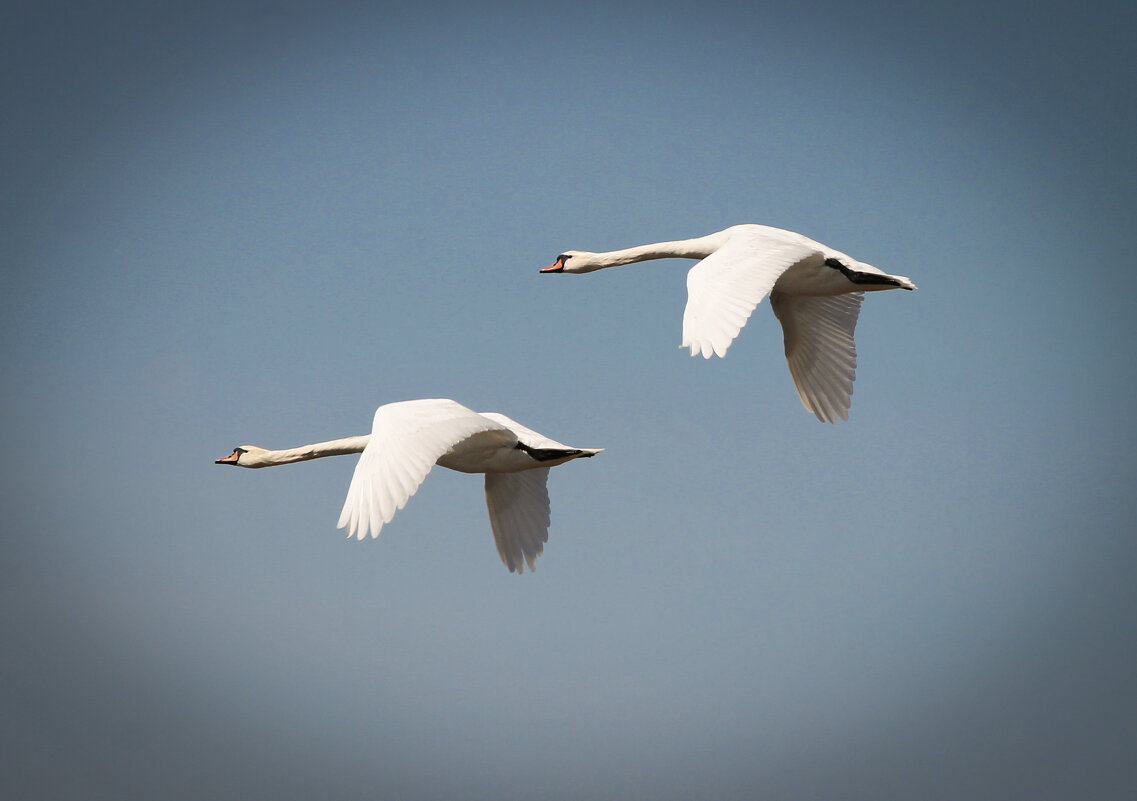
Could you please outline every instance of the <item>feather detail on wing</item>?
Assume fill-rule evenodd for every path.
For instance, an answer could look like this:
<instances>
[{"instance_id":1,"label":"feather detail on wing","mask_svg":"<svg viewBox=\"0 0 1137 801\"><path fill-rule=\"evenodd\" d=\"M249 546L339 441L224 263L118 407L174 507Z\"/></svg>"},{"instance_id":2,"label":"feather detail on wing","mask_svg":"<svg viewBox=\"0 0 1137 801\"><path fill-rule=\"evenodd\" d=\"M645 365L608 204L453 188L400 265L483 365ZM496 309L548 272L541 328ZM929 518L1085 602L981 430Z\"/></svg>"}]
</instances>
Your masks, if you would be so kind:
<instances>
[{"instance_id":1,"label":"feather detail on wing","mask_svg":"<svg viewBox=\"0 0 1137 801\"><path fill-rule=\"evenodd\" d=\"M681 347L688 347L692 356L698 353L709 359L712 353L722 357L748 320L756 306L771 290L780 275L798 262L818 252L801 242L789 241L769 233L746 230L735 234L720 248L696 264L687 275L688 300L683 317L683 339Z\"/></svg>"},{"instance_id":2,"label":"feather detail on wing","mask_svg":"<svg viewBox=\"0 0 1137 801\"><path fill-rule=\"evenodd\" d=\"M571 446L558 442L523 425L503 414L495 412L480 412L482 416L500 424L514 433L519 441L532 448L570 450Z\"/></svg>"},{"instance_id":3,"label":"feather detail on wing","mask_svg":"<svg viewBox=\"0 0 1137 801\"><path fill-rule=\"evenodd\" d=\"M498 430L508 433L508 429L451 400L443 399L422 399L383 405L376 411L371 437L356 466L337 527L347 527L347 535L363 539L370 532L372 537L377 537L381 529L417 490L437 460L458 443L480 432Z\"/></svg>"},{"instance_id":4,"label":"feather detail on wing","mask_svg":"<svg viewBox=\"0 0 1137 801\"><path fill-rule=\"evenodd\" d=\"M771 297L772 309L783 326L785 351L790 372L803 405L821 421L835 423L837 418L847 421L856 369L854 332L864 295L860 292L829 296L799 296L774 292Z\"/></svg>"},{"instance_id":5,"label":"feather detail on wing","mask_svg":"<svg viewBox=\"0 0 1137 801\"><path fill-rule=\"evenodd\" d=\"M532 572L547 540L550 521L550 505L546 482L550 468L537 468L513 473L487 473L485 480L486 503L497 549L501 560L511 572L523 573L526 563Z\"/></svg>"}]
</instances>

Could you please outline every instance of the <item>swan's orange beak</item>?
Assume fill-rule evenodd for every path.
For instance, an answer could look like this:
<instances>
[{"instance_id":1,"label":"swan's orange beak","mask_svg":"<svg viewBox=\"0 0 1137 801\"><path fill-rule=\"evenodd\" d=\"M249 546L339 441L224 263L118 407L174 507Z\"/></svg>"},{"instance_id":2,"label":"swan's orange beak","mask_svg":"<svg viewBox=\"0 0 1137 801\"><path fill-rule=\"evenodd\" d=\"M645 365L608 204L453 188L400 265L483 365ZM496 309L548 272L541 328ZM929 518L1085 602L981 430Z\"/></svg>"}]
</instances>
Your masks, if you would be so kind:
<instances>
[{"instance_id":1,"label":"swan's orange beak","mask_svg":"<svg viewBox=\"0 0 1137 801\"><path fill-rule=\"evenodd\" d=\"M564 263L563 258L559 258L553 264L540 270L541 273L550 273L563 271L564 267Z\"/></svg>"},{"instance_id":2,"label":"swan's orange beak","mask_svg":"<svg viewBox=\"0 0 1137 801\"><path fill-rule=\"evenodd\" d=\"M242 451L239 449L235 449L231 455L215 460L215 464L237 464Z\"/></svg>"}]
</instances>

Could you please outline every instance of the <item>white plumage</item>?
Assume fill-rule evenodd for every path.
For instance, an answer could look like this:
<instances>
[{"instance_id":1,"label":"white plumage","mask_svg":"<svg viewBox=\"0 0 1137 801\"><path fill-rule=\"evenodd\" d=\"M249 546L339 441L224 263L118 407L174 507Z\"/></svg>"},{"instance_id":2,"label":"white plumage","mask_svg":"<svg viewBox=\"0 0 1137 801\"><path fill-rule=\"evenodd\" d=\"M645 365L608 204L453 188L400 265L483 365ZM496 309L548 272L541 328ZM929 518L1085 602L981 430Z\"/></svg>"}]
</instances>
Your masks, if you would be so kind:
<instances>
[{"instance_id":1,"label":"white plumage","mask_svg":"<svg viewBox=\"0 0 1137 801\"><path fill-rule=\"evenodd\" d=\"M549 468L576 458L590 457L603 449L572 448L550 439L498 413L477 413L449 399L422 399L385 404L376 410L371 435L351 437L284 450L268 450L254 446L242 446L216 463L253 468L263 467L361 451L338 523L350 536L374 538L415 493L435 463L460 472L486 473L485 486L487 507L498 553L510 571L523 572L526 564L532 571L547 539L551 510L546 485Z\"/></svg>"},{"instance_id":2,"label":"white plumage","mask_svg":"<svg viewBox=\"0 0 1137 801\"><path fill-rule=\"evenodd\" d=\"M854 332L864 291L917 288L907 277L889 274L797 233L760 224L737 225L704 237L645 245L611 252L565 251L543 273L582 273L646 260L677 257L699 259L687 275L688 301L683 315L682 344L694 355L723 357L763 297L770 295L772 308L783 327L786 359L803 405L824 422L848 418L856 366Z\"/></svg>"}]
</instances>

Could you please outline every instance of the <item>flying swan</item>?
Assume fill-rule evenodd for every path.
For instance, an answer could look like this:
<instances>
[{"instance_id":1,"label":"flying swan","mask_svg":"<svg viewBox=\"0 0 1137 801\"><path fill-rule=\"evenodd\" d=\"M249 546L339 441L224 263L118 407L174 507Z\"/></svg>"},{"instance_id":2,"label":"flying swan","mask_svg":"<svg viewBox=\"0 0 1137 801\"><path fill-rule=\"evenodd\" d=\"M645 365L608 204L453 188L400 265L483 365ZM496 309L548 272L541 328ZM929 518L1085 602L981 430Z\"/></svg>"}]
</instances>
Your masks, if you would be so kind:
<instances>
[{"instance_id":1,"label":"flying swan","mask_svg":"<svg viewBox=\"0 0 1137 801\"><path fill-rule=\"evenodd\" d=\"M699 259L687 275L688 301L684 312L682 347L689 347L691 355L723 356L762 298L769 294L771 308L783 327L785 355L802 404L821 421L847 420L856 368L856 352L853 336L864 292L901 288L911 290L917 287L906 277L888 274L795 232L757 224L743 224L699 238L651 244L609 252L565 251L541 273L585 273L630 263L665 258Z\"/></svg>"},{"instance_id":2,"label":"flying swan","mask_svg":"<svg viewBox=\"0 0 1137 801\"><path fill-rule=\"evenodd\" d=\"M485 473L485 493L491 526L500 558L509 570L523 573L526 563L531 571L543 550L550 521L550 504L546 485L549 468L577 458L592 456L604 449L573 448L550 439L498 413L477 413L450 399L418 399L382 405L375 412L372 433L282 450L270 450L245 444L214 463L259 468L324 457L361 452L337 526L347 528L347 536L378 537L381 529L417 490L434 464L465 473Z\"/></svg>"}]
</instances>

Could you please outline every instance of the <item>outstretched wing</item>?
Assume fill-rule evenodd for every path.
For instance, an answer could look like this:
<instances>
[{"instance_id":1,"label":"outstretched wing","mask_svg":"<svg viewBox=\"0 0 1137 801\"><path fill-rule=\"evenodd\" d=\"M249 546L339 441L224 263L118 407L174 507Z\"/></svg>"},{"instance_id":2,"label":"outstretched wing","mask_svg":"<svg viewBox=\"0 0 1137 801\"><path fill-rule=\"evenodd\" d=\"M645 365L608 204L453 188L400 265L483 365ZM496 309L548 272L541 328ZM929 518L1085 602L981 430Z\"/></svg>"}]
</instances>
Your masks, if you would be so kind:
<instances>
[{"instance_id":1,"label":"outstretched wing","mask_svg":"<svg viewBox=\"0 0 1137 801\"><path fill-rule=\"evenodd\" d=\"M699 353L708 359L713 354L724 357L729 346L745 325L756 306L771 290L780 275L799 261L820 253L807 239L796 234L763 227L743 226L732 234L725 244L695 265L687 275L688 300L683 317L683 339L681 347L689 347L692 356Z\"/></svg>"},{"instance_id":2,"label":"outstretched wing","mask_svg":"<svg viewBox=\"0 0 1137 801\"><path fill-rule=\"evenodd\" d=\"M834 423L839 418L847 421L856 369L856 355L854 332L864 295L860 292L831 296L798 296L774 292L771 297L772 308L783 327L785 352L790 372L804 406L822 421Z\"/></svg>"},{"instance_id":3,"label":"outstretched wing","mask_svg":"<svg viewBox=\"0 0 1137 801\"><path fill-rule=\"evenodd\" d=\"M337 527L346 527L348 535L363 539L369 531L376 538L381 529L417 490L436 461L451 448L471 436L485 431L502 430L510 439L513 435L505 427L451 400L443 399L422 399L389 404L379 407L375 414L371 437L356 466Z\"/></svg>"},{"instance_id":4,"label":"outstretched wing","mask_svg":"<svg viewBox=\"0 0 1137 801\"><path fill-rule=\"evenodd\" d=\"M532 572L547 540L550 521L550 504L546 484L550 468L545 467L510 473L487 473L485 481L486 501L495 541L500 558L511 572L523 573L526 563Z\"/></svg>"}]
</instances>

